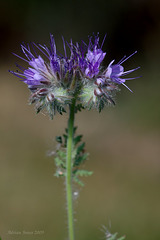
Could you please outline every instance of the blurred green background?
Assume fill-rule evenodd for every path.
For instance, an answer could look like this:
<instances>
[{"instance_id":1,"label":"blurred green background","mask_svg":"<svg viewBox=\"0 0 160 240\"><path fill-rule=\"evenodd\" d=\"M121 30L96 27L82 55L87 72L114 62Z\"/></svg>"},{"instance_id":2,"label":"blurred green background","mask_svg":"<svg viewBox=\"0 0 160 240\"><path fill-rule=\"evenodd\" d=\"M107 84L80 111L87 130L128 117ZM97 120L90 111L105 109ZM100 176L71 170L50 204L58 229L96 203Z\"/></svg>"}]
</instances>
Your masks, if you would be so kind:
<instances>
[{"instance_id":1,"label":"blurred green background","mask_svg":"<svg viewBox=\"0 0 160 240\"><path fill-rule=\"evenodd\" d=\"M120 94L117 94L117 105L111 108L107 108L100 114L95 111L88 112L84 111L76 116L76 125L78 125L78 133L83 134L90 157L85 167L95 172L92 177L85 179L85 186L83 190L74 185L74 190L79 192L79 197L75 202L76 240L104 239L103 225L108 226L111 232L117 231L121 235L126 235L126 240L160 240L160 111L159 107L160 99L160 73L159 69L160 43L160 2L155 0L118 0L110 1L104 0L82 1L48 0L42 1L34 0L22 1L18 0L12 1L0 1L0 117L0 235L3 240L34 240L67 239L67 223L64 186L63 180L53 177L55 170L53 158L47 156L47 151L54 150L55 146L55 136L62 133L67 124L67 114L62 117L57 115L53 121L43 114L36 115L33 108L27 105L29 93L25 85L12 75L8 73L8 69L15 69L14 61L24 64L10 53L15 52L20 54L20 43L32 41L49 44L49 32L54 34L59 51L62 49L61 35L67 40L79 41L83 38L87 43L88 35L99 32L102 40L106 32L107 36L103 49L108 53L105 59L106 66L113 59L120 60L125 54L128 55L137 50L137 54L125 63L126 69L142 66L133 76L142 75L142 78L128 82L128 86L135 92L132 94L122 86Z\"/></svg>"}]
</instances>

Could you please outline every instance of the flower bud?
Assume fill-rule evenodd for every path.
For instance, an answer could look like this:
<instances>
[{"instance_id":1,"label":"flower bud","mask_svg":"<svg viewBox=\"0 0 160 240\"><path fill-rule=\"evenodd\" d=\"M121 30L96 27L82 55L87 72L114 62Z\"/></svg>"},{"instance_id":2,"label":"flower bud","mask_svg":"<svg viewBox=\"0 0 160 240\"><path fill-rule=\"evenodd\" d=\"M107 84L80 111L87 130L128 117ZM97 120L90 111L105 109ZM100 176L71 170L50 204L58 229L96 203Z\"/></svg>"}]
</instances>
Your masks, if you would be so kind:
<instances>
[{"instance_id":1,"label":"flower bud","mask_svg":"<svg viewBox=\"0 0 160 240\"><path fill-rule=\"evenodd\" d=\"M54 100L54 96L52 92L48 94L47 97L47 101L49 102L53 102Z\"/></svg>"},{"instance_id":2,"label":"flower bud","mask_svg":"<svg viewBox=\"0 0 160 240\"><path fill-rule=\"evenodd\" d=\"M105 79L101 78L97 78L95 82L96 85L100 86L104 86L105 84Z\"/></svg>"},{"instance_id":3,"label":"flower bud","mask_svg":"<svg viewBox=\"0 0 160 240\"><path fill-rule=\"evenodd\" d=\"M48 92L48 89L44 88L42 88L38 91L37 92L37 96L46 96Z\"/></svg>"},{"instance_id":4,"label":"flower bud","mask_svg":"<svg viewBox=\"0 0 160 240\"><path fill-rule=\"evenodd\" d=\"M102 92L101 88L95 88L94 91L95 96L102 96L103 92Z\"/></svg>"}]
</instances>

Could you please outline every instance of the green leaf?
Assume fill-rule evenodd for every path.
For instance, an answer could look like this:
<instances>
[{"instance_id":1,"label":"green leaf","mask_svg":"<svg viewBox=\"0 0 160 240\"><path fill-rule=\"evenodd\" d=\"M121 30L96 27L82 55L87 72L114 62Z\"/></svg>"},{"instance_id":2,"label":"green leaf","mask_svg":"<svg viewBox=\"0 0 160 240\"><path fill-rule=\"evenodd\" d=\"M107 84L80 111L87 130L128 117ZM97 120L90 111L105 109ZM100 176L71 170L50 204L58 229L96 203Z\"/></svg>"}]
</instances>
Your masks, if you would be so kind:
<instances>
[{"instance_id":1,"label":"green leaf","mask_svg":"<svg viewBox=\"0 0 160 240\"><path fill-rule=\"evenodd\" d=\"M58 105L57 103L57 111L62 115L65 111L66 113L66 111L62 105Z\"/></svg>"},{"instance_id":2,"label":"green leaf","mask_svg":"<svg viewBox=\"0 0 160 240\"><path fill-rule=\"evenodd\" d=\"M75 176L73 178L75 182L79 184L79 185L83 187L84 185L84 183Z\"/></svg>"},{"instance_id":3,"label":"green leaf","mask_svg":"<svg viewBox=\"0 0 160 240\"><path fill-rule=\"evenodd\" d=\"M77 136L73 139L74 146L75 144L76 146L78 142L79 143L81 140L83 135L79 135Z\"/></svg>"},{"instance_id":4,"label":"green leaf","mask_svg":"<svg viewBox=\"0 0 160 240\"><path fill-rule=\"evenodd\" d=\"M56 166L61 167L59 166L64 166L64 162L58 157L54 157L56 158L54 159L56 164Z\"/></svg>"},{"instance_id":5,"label":"green leaf","mask_svg":"<svg viewBox=\"0 0 160 240\"><path fill-rule=\"evenodd\" d=\"M59 150L58 150L56 154L56 158L55 156L54 160L57 167L61 167L65 169L66 167L66 162L65 164L66 160L65 162L66 158L66 152Z\"/></svg>"},{"instance_id":6,"label":"green leaf","mask_svg":"<svg viewBox=\"0 0 160 240\"><path fill-rule=\"evenodd\" d=\"M80 144L77 148L77 154L81 154L79 153L82 152L84 150L85 144L84 142Z\"/></svg>"},{"instance_id":7,"label":"green leaf","mask_svg":"<svg viewBox=\"0 0 160 240\"><path fill-rule=\"evenodd\" d=\"M56 136L56 140L57 142L62 144L62 137L60 136Z\"/></svg>"},{"instance_id":8,"label":"green leaf","mask_svg":"<svg viewBox=\"0 0 160 240\"><path fill-rule=\"evenodd\" d=\"M75 134L77 129L77 127L74 127L73 130L73 134Z\"/></svg>"},{"instance_id":9,"label":"green leaf","mask_svg":"<svg viewBox=\"0 0 160 240\"><path fill-rule=\"evenodd\" d=\"M75 113L78 113L76 112L83 110L81 109L85 109L83 105L81 104L77 104L75 107Z\"/></svg>"},{"instance_id":10,"label":"green leaf","mask_svg":"<svg viewBox=\"0 0 160 240\"><path fill-rule=\"evenodd\" d=\"M101 112L104 107L104 101L102 100L100 100L99 105L99 114Z\"/></svg>"},{"instance_id":11,"label":"green leaf","mask_svg":"<svg viewBox=\"0 0 160 240\"><path fill-rule=\"evenodd\" d=\"M94 173L92 171L84 170L78 170L75 172L75 176L82 176L80 177L85 176L90 176Z\"/></svg>"},{"instance_id":12,"label":"green leaf","mask_svg":"<svg viewBox=\"0 0 160 240\"><path fill-rule=\"evenodd\" d=\"M68 136L68 128L65 128L65 131Z\"/></svg>"},{"instance_id":13,"label":"green leaf","mask_svg":"<svg viewBox=\"0 0 160 240\"><path fill-rule=\"evenodd\" d=\"M82 181L78 179L80 178L78 177L84 176L88 176L92 175L92 172L90 171L79 169L80 164L81 164L87 159L88 155L88 153L85 153L84 146L85 148L85 144L86 143L82 142L81 143L82 135L75 136L75 133L77 129L77 127L74 127L73 131L74 135L73 141L72 160L72 174L73 180L77 183L82 186L84 185ZM67 127L65 130L65 134L56 137L56 141L58 142L58 146L56 151L54 160L57 167L57 170L55 174L56 177L62 177L66 175L66 166L67 146L68 134L68 130Z\"/></svg>"},{"instance_id":14,"label":"green leaf","mask_svg":"<svg viewBox=\"0 0 160 240\"><path fill-rule=\"evenodd\" d=\"M64 135L63 133L64 143L65 148L67 145L67 141L68 137L65 133Z\"/></svg>"},{"instance_id":15,"label":"green leaf","mask_svg":"<svg viewBox=\"0 0 160 240\"><path fill-rule=\"evenodd\" d=\"M88 155L88 153L86 153L80 156L76 156L73 166L78 166L87 159Z\"/></svg>"},{"instance_id":16,"label":"green leaf","mask_svg":"<svg viewBox=\"0 0 160 240\"><path fill-rule=\"evenodd\" d=\"M41 106L37 107L36 112L37 115L45 106L46 105L39 105Z\"/></svg>"}]
</instances>

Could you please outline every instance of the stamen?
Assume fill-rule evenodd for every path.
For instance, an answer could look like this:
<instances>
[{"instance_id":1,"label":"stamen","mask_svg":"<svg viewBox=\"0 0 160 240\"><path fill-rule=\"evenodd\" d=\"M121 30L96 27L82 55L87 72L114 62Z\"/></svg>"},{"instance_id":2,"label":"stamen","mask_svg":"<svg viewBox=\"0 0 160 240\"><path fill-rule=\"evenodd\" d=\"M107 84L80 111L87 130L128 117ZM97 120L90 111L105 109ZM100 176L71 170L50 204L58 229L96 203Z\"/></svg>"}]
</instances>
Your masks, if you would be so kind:
<instances>
[{"instance_id":1,"label":"stamen","mask_svg":"<svg viewBox=\"0 0 160 240\"><path fill-rule=\"evenodd\" d=\"M62 35L63 44L65 56L66 59L67 57L66 48L64 38Z\"/></svg>"},{"instance_id":2,"label":"stamen","mask_svg":"<svg viewBox=\"0 0 160 240\"><path fill-rule=\"evenodd\" d=\"M133 93L133 92L126 84L122 83L122 85L124 85L129 91Z\"/></svg>"},{"instance_id":3,"label":"stamen","mask_svg":"<svg viewBox=\"0 0 160 240\"><path fill-rule=\"evenodd\" d=\"M12 54L26 62L29 63L29 61L18 55L12 52Z\"/></svg>"},{"instance_id":4,"label":"stamen","mask_svg":"<svg viewBox=\"0 0 160 240\"><path fill-rule=\"evenodd\" d=\"M33 58L35 58L33 54L25 47L22 45L21 44L21 48L23 52L30 61L30 59L31 58L35 59ZM24 51L27 51L29 53L27 54L26 52ZM29 58L28 54L30 55L30 58Z\"/></svg>"},{"instance_id":5,"label":"stamen","mask_svg":"<svg viewBox=\"0 0 160 240\"><path fill-rule=\"evenodd\" d=\"M40 45L39 46L33 42L33 43L49 59L48 55L40 47L44 47ZM40 46L40 47L39 47Z\"/></svg>"},{"instance_id":6,"label":"stamen","mask_svg":"<svg viewBox=\"0 0 160 240\"><path fill-rule=\"evenodd\" d=\"M107 32L104 37L101 45L101 50L102 48L107 35Z\"/></svg>"},{"instance_id":7,"label":"stamen","mask_svg":"<svg viewBox=\"0 0 160 240\"><path fill-rule=\"evenodd\" d=\"M122 61L118 64L121 64L127 60L135 54L138 52L136 51L130 55Z\"/></svg>"},{"instance_id":8,"label":"stamen","mask_svg":"<svg viewBox=\"0 0 160 240\"><path fill-rule=\"evenodd\" d=\"M130 73L139 69L141 67L137 67L137 68L123 72L123 76Z\"/></svg>"}]
</instances>

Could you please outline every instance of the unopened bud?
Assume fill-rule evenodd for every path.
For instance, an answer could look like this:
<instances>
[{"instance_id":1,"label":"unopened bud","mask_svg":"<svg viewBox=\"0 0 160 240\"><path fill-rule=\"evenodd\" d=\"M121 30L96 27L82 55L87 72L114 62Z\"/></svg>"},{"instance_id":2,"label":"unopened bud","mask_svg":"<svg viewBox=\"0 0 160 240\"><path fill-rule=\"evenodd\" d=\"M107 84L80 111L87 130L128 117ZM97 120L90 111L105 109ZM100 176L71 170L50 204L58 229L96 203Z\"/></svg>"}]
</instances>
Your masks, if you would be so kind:
<instances>
[{"instance_id":1,"label":"unopened bud","mask_svg":"<svg viewBox=\"0 0 160 240\"><path fill-rule=\"evenodd\" d=\"M46 96L48 92L48 89L44 88L41 88L37 93L37 95L44 96Z\"/></svg>"},{"instance_id":2,"label":"unopened bud","mask_svg":"<svg viewBox=\"0 0 160 240\"><path fill-rule=\"evenodd\" d=\"M97 78L95 82L95 84L99 86L103 86L105 84L105 80L102 78Z\"/></svg>"},{"instance_id":3,"label":"unopened bud","mask_svg":"<svg viewBox=\"0 0 160 240\"><path fill-rule=\"evenodd\" d=\"M28 88L32 91L38 90L36 89L38 88L34 85L28 85Z\"/></svg>"},{"instance_id":4,"label":"unopened bud","mask_svg":"<svg viewBox=\"0 0 160 240\"><path fill-rule=\"evenodd\" d=\"M47 96L47 100L50 102L52 102L54 100L54 96L53 93L49 93Z\"/></svg>"},{"instance_id":5,"label":"unopened bud","mask_svg":"<svg viewBox=\"0 0 160 240\"><path fill-rule=\"evenodd\" d=\"M112 91L116 89L116 86L112 85L109 85L105 88L109 91Z\"/></svg>"},{"instance_id":6,"label":"unopened bud","mask_svg":"<svg viewBox=\"0 0 160 240\"><path fill-rule=\"evenodd\" d=\"M103 93L101 89L100 88L96 88L95 90L94 88L94 92L95 96L101 96Z\"/></svg>"},{"instance_id":7,"label":"unopened bud","mask_svg":"<svg viewBox=\"0 0 160 240\"><path fill-rule=\"evenodd\" d=\"M50 84L52 83L46 80L41 81L39 82L41 83L48 86L48 85L52 85Z\"/></svg>"}]
</instances>

